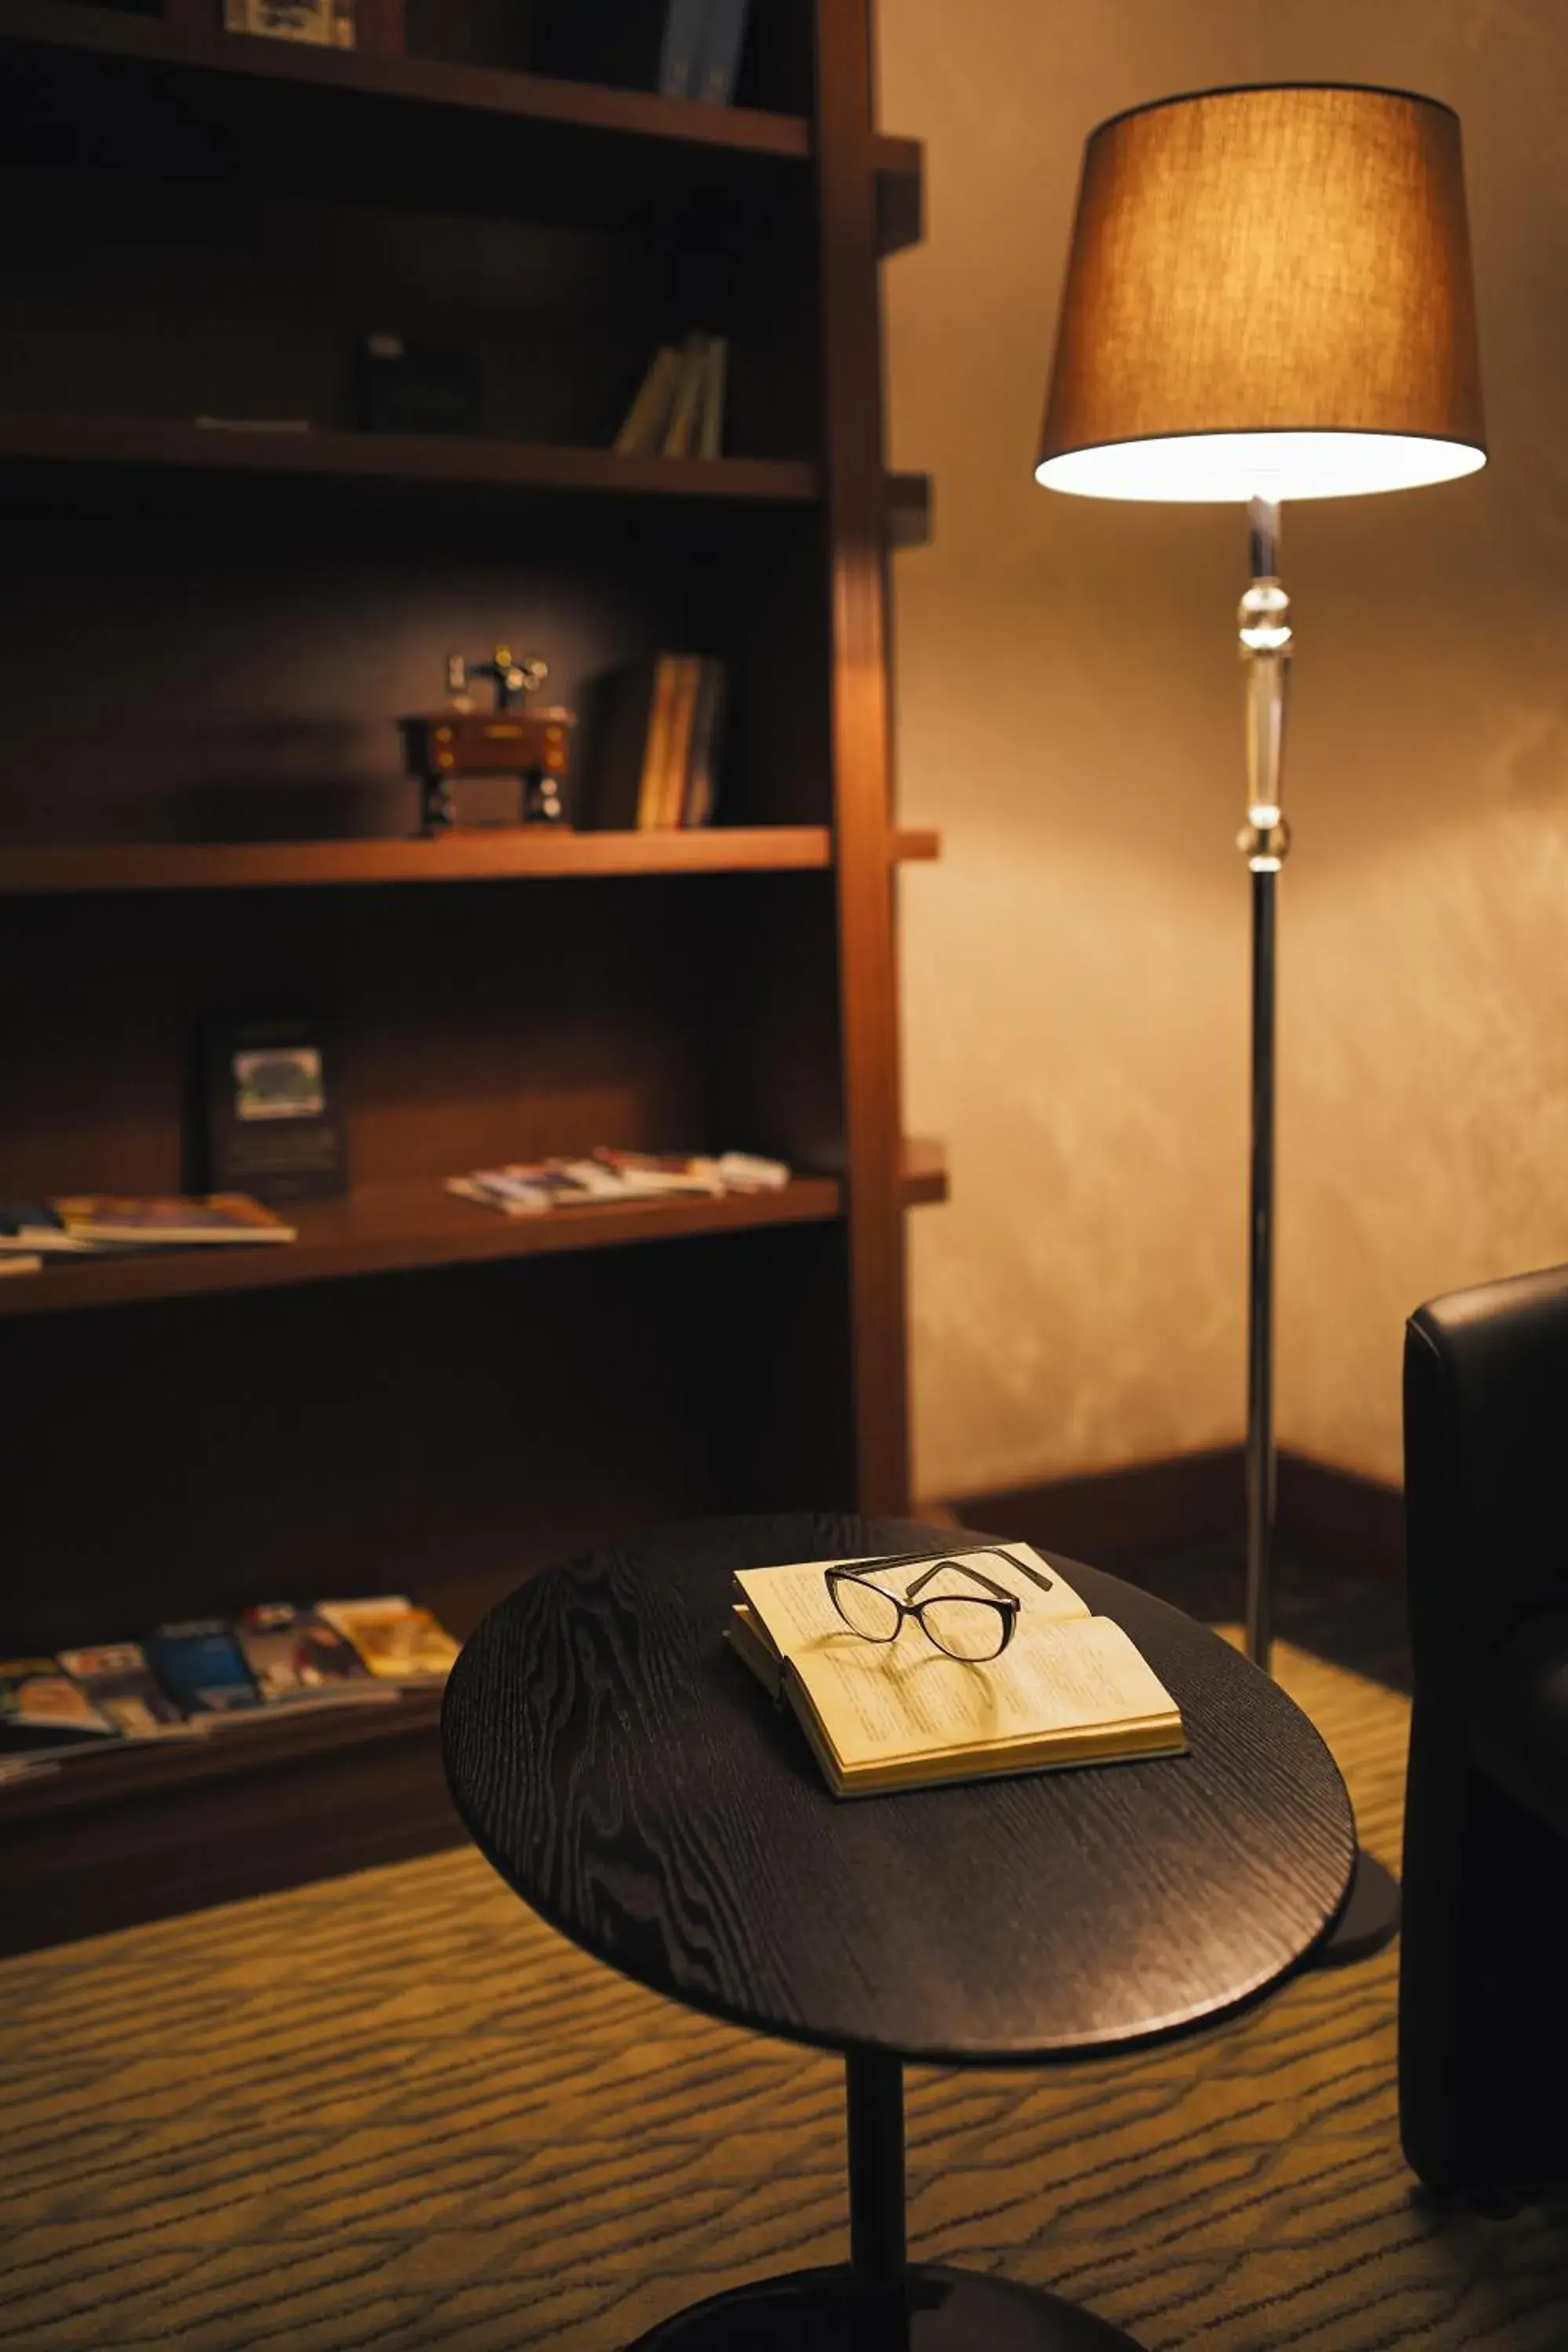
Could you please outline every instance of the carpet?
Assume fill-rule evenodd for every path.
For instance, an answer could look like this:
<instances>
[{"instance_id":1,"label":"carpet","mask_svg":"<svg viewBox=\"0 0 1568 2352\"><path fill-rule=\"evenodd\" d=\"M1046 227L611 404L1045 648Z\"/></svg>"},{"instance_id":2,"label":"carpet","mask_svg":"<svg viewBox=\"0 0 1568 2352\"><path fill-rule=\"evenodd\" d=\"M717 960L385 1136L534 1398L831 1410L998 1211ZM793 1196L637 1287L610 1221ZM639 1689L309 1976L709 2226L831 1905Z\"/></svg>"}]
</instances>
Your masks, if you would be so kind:
<instances>
[{"instance_id":1,"label":"carpet","mask_svg":"<svg viewBox=\"0 0 1568 2352\"><path fill-rule=\"evenodd\" d=\"M184 2352L510 2352L537 2345L606 2352L688 2300L766 2271L843 2258L842 2075L836 2063L704 2021L621 1980L553 1936L466 1850L1 1963L0 2343L12 2352L177 2345ZM1247 2018L1154 2053L1032 2074L910 2070L908 2090L910 2250L1056 2288L1131 2331L1149 2352L1380 2352L1395 2346L1470 2352L1560 2352L1568 2342L1568 2216L1538 2210L1504 2223L1441 2216L1421 2204L1397 2149L1394 2077L1395 1960L1392 1954L1360 1969L1300 1977ZM1281 1676L1322 1727L1350 1779L1365 1843L1396 1862L1407 1706L1378 1685L1288 1650Z\"/></svg>"}]
</instances>

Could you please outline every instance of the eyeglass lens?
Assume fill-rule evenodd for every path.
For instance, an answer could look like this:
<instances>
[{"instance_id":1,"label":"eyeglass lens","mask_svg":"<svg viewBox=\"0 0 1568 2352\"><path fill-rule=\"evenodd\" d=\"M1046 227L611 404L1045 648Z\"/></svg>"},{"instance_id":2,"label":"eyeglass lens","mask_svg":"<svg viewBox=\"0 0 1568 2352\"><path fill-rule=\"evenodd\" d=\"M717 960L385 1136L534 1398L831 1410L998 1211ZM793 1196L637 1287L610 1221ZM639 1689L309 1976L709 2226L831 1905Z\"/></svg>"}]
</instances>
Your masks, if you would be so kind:
<instances>
[{"instance_id":1,"label":"eyeglass lens","mask_svg":"<svg viewBox=\"0 0 1568 2352\"><path fill-rule=\"evenodd\" d=\"M851 1630L868 1641L885 1643L892 1641L899 1633L902 1616L898 1601L872 1585L852 1577L835 1577L830 1583L830 1592L838 1613Z\"/></svg>"},{"instance_id":2,"label":"eyeglass lens","mask_svg":"<svg viewBox=\"0 0 1568 2352\"><path fill-rule=\"evenodd\" d=\"M963 1661L979 1662L997 1656L1005 1645L1008 1626L1007 1614L993 1601L956 1595L933 1597L923 1603L921 1619L930 1638L948 1654Z\"/></svg>"}]
</instances>

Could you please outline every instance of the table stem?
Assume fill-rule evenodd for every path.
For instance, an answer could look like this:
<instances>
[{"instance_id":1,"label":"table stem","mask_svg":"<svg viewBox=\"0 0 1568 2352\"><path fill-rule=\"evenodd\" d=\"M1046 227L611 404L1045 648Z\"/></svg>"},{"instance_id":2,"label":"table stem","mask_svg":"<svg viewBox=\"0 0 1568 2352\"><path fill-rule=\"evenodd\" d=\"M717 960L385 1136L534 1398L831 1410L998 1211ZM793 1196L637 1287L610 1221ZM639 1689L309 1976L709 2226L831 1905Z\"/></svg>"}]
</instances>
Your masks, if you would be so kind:
<instances>
[{"instance_id":1,"label":"table stem","mask_svg":"<svg viewBox=\"0 0 1568 2352\"><path fill-rule=\"evenodd\" d=\"M883 2296L902 2291L906 2256L903 2092L901 2063L895 2054L858 2048L846 2054L846 2070L851 2268L857 2285Z\"/></svg>"}]
</instances>

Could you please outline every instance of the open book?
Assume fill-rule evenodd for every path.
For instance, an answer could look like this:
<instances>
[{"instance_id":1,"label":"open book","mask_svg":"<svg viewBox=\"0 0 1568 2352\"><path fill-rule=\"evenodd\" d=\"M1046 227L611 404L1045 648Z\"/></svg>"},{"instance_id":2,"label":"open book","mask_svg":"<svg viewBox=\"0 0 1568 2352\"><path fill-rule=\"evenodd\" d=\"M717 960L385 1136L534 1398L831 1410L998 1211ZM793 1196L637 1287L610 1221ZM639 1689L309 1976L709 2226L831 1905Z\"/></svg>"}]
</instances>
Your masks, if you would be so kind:
<instances>
[{"instance_id":1,"label":"open book","mask_svg":"<svg viewBox=\"0 0 1568 2352\"><path fill-rule=\"evenodd\" d=\"M738 1571L726 1639L771 1693L795 1711L835 1795L851 1796L1059 1767L1180 1753L1186 1746L1179 1709L1128 1635L1112 1621L1094 1616L1073 1588L1027 1544L1016 1543L902 1559L855 1563L869 1580L901 1598L923 1577L919 1597L969 1596L984 1590L965 1570L979 1570L993 1591L1017 1600L1012 1636L1000 1654L983 1663L946 1655L907 1617L892 1642L870 1642L850 1629L834 1605L823 1571L842 1562L821 1561Z\"/></svg>"}]
</instances>

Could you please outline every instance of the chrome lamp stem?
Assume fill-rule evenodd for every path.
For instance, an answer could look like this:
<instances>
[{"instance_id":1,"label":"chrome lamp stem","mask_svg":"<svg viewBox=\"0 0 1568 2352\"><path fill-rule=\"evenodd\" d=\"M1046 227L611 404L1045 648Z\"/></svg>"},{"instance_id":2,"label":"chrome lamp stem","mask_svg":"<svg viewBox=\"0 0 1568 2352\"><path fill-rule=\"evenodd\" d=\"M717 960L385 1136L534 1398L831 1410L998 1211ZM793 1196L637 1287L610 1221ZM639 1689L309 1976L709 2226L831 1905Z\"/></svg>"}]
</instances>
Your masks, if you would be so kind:
<instances>
[{"instance_id":1,"label":"chrome lamp stem","mask_svg":"<svg viewBox=\"0 0 1568 2352\"><path fill-rule=\"evenodd\" d=\"M1252 579L1237 611L1241 651L1246 669L1246 719L1248 795L1246 824L1237 837L1252 876L1251 1040L1251 1126L1248 1223L1247 1507L1247 1649L1251 1661L1269 1672L1273 1647L1272 1559L1276 1479L1273 1391L1276 1010L1276 889L1290 842L1280 798L1287 684L1292 642L1289 600L1278 578L1279 509L1275 502L1254 498L1248 509Z\"/></svg>"}]
</instances>

